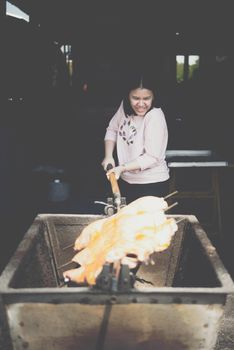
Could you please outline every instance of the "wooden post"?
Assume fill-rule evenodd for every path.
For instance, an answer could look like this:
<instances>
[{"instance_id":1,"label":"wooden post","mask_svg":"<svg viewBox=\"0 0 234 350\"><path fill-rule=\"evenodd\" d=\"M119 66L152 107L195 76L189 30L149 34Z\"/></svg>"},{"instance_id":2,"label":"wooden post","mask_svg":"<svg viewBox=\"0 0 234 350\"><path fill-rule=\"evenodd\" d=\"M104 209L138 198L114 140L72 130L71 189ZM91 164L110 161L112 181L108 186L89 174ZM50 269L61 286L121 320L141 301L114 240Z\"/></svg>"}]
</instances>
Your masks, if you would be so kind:
<instances>
[{"instance_id":1,"label":"wooden post","mask_svg":"<svg viewBox=\"0 0 234 350\"><path fill-rule=\"evenodd\" d=\"M189 57L187 53L184 57L185 57L184 61L184 65L183 80L186 81L187 81L189 77L189 61L188 57Z\"/></svg>"}]
</instances>

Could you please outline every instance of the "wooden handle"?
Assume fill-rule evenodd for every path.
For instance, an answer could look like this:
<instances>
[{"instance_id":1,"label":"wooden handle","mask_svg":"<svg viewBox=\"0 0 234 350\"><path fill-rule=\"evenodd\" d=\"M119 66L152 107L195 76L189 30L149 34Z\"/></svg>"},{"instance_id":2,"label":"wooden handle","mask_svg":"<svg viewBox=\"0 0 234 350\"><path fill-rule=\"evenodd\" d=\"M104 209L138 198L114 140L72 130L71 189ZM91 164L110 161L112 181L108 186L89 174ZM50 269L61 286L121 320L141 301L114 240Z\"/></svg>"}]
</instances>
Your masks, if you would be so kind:
<instances>
[{"instance_id":1,"label":"wooden handle","mask_svg":"<svg viewBox=\"0 0 234 350\"><path fill-rule=\"evenodd\" d=\"M109 176L109 181L110 181L113 194L118 194L116 193L120 194L120 191L117 180L114 173L111 173Z\"/></svg>"},{"instance_id":2,"label":"wooden handle","mask_svg":"<svg viewBox=\"0 0 234 350\"><path fill-rule=\"evenodd\" d=\"M120 191L117 180L114 173L110 173L109 177L109 181L110 181L113 194L119 194L120 196ZM108 164L106 168L107 170L107 171L113 168L114 167L110 164Z\"/></svg>"}]
</instances>

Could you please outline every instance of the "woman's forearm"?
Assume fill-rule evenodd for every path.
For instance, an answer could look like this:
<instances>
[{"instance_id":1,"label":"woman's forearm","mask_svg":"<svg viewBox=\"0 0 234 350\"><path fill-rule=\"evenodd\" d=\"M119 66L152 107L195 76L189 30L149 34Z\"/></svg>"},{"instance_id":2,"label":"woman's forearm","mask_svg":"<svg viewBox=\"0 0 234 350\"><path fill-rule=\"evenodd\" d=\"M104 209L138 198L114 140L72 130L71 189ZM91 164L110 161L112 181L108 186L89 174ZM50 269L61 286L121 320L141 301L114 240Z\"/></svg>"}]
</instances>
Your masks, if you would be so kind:
<instances>
[{"instance_id":1,"label":"woman's forearm","mask_svg":"<svg viewBox=\"0 0 234 350\"><path fill-rule=\"evenodd\" d=\"M126 163L122 165L123 167L123 172L128 171L138 170L141 169L140 165L136 159L135 161L133 161Z\"/></svg>"},{"instance_id":2,"label":"woman's forearm","mask_svg":"<svg viewBox=\"0 0 234 350\"><path fill-rule=\"evenodd\" d=\"M140 169L140 166L137 161L132 161L125 164L121 165L120 165L109 170L107 174L109 176L110 173L115 173L116 179L119 179L120 175L124 172L136 170Z\"/></svg>"},{"instance_id":3,"label":"woman's forearm","mask_svg":"<svg viewBox=\"0 0 234 350\"><path fill-rule=\"evenodd\" d=\"M115 146L115 141L107 140L106 139L104 143L105 147L105 156L106 158L110 158L113 157L113 153Z\"/></svg>"}]
</instances>

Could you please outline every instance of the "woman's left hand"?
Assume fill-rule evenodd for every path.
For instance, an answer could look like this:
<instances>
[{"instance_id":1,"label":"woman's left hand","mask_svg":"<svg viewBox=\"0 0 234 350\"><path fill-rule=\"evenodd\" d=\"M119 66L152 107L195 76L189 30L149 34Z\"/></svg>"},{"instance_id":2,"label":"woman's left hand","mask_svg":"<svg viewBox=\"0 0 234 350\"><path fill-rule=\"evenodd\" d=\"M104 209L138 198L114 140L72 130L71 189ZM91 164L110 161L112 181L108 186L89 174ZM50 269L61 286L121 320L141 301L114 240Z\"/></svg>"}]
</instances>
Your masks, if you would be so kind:
<instances>
[{"instance_id":1,"label":"woman's left hand","mask_svg":"<svg viewBox=\"0 0 234 350\"><path fill-rule=\"evenodd\" d=\"M106 174L109 179L109 175L112 173L114 173L117 180L118 180L121 174L125 169L124 166L120 165L120 166L115 167L109 170Z\"/></svg>"}]
</instances>

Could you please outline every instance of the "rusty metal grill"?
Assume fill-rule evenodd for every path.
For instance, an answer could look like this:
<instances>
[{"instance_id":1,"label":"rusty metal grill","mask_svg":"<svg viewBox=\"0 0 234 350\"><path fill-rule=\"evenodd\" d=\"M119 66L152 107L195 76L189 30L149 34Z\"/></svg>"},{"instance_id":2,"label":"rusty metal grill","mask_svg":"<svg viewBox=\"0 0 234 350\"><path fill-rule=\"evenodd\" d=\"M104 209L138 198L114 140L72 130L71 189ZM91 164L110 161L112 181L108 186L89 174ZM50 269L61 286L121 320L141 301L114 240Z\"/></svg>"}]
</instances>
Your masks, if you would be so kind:
<instances>
[{"instance_id":1,"label":"rusty metal grill","mask_svg":"<svg viewBox=\"0 0 234 350\"><path fill-rule=\"evenodd\" d=\"M136 282L133 289L126 293L122 292L110 293L92 289L87 286L70 288L61 284L62 272L72 266L71 259L74 255L73 244L78 235L87 224L104 216L90 215L58 215L42 214L37 217L22 241L0 278L0 306L1 310L0 347L7 350L16 350L26 348L37 350L44 348L59 350L88 349L136 349L157 348L170 350L181 349L212 349L215 343L219 323L228 293L233 291L233 282L204 231L194 216L172 216L178 219L184 218L179 227L169 248L165 251L154 255L155 266L142 264L137 273L139 278L152 282L152 284Z\"/></svg>"}]
</instances>

